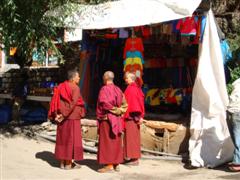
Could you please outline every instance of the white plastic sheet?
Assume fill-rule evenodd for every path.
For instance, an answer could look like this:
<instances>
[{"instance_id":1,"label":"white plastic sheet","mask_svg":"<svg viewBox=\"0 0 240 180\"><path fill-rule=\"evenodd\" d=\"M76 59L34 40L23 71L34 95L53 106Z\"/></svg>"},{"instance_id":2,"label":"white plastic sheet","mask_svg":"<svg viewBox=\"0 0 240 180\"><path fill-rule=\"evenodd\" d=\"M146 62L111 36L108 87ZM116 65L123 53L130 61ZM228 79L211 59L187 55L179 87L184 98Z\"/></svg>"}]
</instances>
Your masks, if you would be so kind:
<instances>
[{"instance_id":1,"label":"white plastic sheet","mask_svg":"<svg viewBox=\"0 0 240 180\"><path fill-rule=\"evenodd\" d=\"M229 133L226 121L226 110L228 103L228 97L226 88L220 43L214 18L212 11L210 10L207 15L206 25L202 44L199 50L199 62L197 75L193 90L193 92L191 122L191 137L189 143L190 158L193 166L202 167L202 166L215 167L226 162L231 160L233 152L233 145Z\"/></svg>"},{"instance_id":2,"label":"white plastic sheet","mask_svg":"<svg viewBox=\"0 0 240 180\"><path fill-rule=\"evenodd\" d=\"M83 40L82 39L82 29L74 29L76 28L73 29L69 31L65 29L64 32L64 42L77 41Z\"/></svg>"},{"instance_id":3,"label":"white plastic sheet","mask_svg":"<svg viewBox=\"0 0 240 180\"><path fill-rule=\"evenodd\" d=\"M120 1L108 2L97 5L84 5L70 4L68 5L75 9L73 13L65 18L65 27L68 27L82 29L98 29L111 28L128 27L144 25L157 23L164 22L171 20L185 18L183 17L191 16L194 11L200 4L201 0L142 0L118 0ZM62 15L65 9L60 7L54 11L46 13L49 16L58 16Z\"/></svg>"}]
</instances>

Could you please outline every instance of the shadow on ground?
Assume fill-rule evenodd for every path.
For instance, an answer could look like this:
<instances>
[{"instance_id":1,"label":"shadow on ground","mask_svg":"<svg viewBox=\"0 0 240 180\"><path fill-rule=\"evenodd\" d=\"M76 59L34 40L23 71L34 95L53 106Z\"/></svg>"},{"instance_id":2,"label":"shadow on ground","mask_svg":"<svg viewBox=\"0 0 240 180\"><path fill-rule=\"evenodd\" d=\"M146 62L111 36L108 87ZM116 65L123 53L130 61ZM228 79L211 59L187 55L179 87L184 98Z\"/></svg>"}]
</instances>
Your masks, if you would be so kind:
<instances>
[{"instance_id":1,"label":"shadow on ground","mask_svg":"<svg viewBox=\"0 0 240 180\"><path fill-rule=\"evenodd\" d=\"M35 157L36 159L40 159L48 163L50 166L55 167L59 167L59 161L55 159L55 157L53 153L48 151L42 151L44 152L40 152L36 153Z\"/></svg>"},{"instance_id":2,"label":"shadow on ground","mask_svg":"<svg viewBox=\"0 0 240 180\"><path fill-rule=\"evenodd\" d=\"M227 164L220 166L216 168L213 169L215 170L224 171L225 172L229 172L229 175L221 176L217 177L220 178L222 178L228 180L233 180L240 179L240 172L233 172L229 170Z\"/></svg>"},{"instance_id":3,"label":"shadow on ground","mask_svg":"<svg viewBox=\"0 0 240 180\"><path fill-rule=\"evenodd\" d=\"M49 151L42 151L44 152L40 152L36 153L35 157L36 159L40 159L46 162L51 166L55 168L58 168L59 166L59 161L55 159L55 157L53 153ZM95 171L97 171L100 167L101 169L101 165L99 165L95 159L85 159L81 161L76 161L76 163L77 163L84 166L84 165Z\"/></svg>"},{"instance_id":4,"label":"shadow on ground","mask_svg":"<svg viewBox=\"0 0 240 180\"><path fill-rule=\"evenodd\" d=\"M100 168L102 167L102 166L98 164L98 162L94 159L85 159L81 161L77 161L77 163L81 164L79 165L84 165L95 171L96 171Z\"/></svg>"}]
</instances>

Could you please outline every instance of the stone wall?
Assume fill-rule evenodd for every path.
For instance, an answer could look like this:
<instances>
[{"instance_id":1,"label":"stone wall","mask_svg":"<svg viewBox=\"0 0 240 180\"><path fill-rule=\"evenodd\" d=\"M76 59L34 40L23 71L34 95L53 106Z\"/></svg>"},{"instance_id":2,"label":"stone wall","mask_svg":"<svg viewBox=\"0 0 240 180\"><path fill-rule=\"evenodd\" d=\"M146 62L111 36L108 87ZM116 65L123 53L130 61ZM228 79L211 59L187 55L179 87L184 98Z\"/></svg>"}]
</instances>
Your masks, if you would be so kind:
<instances>
[{"instance_id":1,"label":"stone wall","mask_svg":"<svg viewBox=\"0 0 240 180\"><path fill-rule=\"evenodd\" d=\"M240 32L240 1L238 0L212 0L212 8L216 17L218 23L222 30L225 34L227 37L231 36L235 34L239 34Z\"/></svg>"}]
</instances>

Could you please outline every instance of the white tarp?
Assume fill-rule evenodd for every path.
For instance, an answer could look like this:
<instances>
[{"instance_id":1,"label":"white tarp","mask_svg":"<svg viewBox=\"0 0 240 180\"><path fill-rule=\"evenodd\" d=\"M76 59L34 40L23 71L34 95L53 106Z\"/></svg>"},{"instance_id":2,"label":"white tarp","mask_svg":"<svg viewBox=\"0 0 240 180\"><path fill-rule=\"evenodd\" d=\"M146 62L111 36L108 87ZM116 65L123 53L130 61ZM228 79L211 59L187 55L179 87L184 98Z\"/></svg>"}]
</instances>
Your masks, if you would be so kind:
<instances>
[{"instance_id":1,"label":"white tarp","mask_svg":"<svg viewBox=\"0 0 240 180\"><path fill-rule=\"evenodd\" d=\"M98 29L111 28L128 27L144 25L158 23L176 19L180 19L191 15L200 4L201 0L142 0L118 0L120 1L108 2L102 4L94 5L90 5L68 4L68 9L74 9L72 13L65 18L64 26L67 27L82 29ZM46 13L47 16L55 16L63 17L64 12L67 11L67 7L62 6L54 11Z\"/></svg>"},{"instance_id":2,"label":"white tarp","mask_svg":"<svg viewBox=\"0 0 240 180\"><path fill-rule=\"evenodd\" d=\"M193 166L202 167L202 166L215 167L226 162L231 160L233 153L233 145L229 133L226 121L226 108L228 104L228 97L226 87L222 57L221 48L213 13L210 9L207 15L207 18L205 30L203 38L203 42L199 50L199 61L198 70L193 90L191 122L191 137L189 143L190 158Z\"/></svg>"},{"instance_id":3,"label":"white tarp","mask_svg":"<svg viewBox=\"0 0 240 180\"><path fill-rule=\"evenodd\" d=\"M66 29L64 31L64 42L77 41L81 41L82 39L82 29L75 29L75 28L70 30Z\"/></svg>"}]
</instances>

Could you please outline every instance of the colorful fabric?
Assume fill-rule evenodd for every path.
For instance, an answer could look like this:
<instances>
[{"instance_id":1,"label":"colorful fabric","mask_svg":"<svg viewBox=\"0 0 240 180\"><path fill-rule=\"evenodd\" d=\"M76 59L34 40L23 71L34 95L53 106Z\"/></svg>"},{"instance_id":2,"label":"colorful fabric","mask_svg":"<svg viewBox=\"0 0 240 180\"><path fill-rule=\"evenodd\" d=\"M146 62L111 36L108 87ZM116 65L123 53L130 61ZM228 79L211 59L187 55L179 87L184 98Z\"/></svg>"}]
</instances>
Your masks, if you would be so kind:
<instances>
[{"instance_id":1,"label":"colorful fabric","mask_svg":"<svg viewBox=\"0 0 240 180\"><path fill-rule=\"evenodd\" d=\"M124 62L124 71L126 72L125 68L126 70L126 66L131 65L136 65L136 64L140 66L142 71L143 67L142 62L142 59L140 58L137 57L133 58L127 58Z\"/></svg>"},{"instance_id":2,"label":"colorful fabric","mask_svg":"<svg viewBox=\"0 0 240 180\"><path fill-rule=\"evenodd\" d=\"M141 52L139 51L128 51L126 54L126 58L133 58L137 57L141 59L142 60L142 64L144 64L144 60Z\"/></svg>"},{"instance_id":3,"label":"colorful fabric","mask_svg":"<svg viewBox=\"0 0 240 180\"><path fill-rule=\"evenodd\" d=\"M151 89L147 91L145 99L145 103L151 106L157 106L163 104L174 104L181 105L182 101L183 89L171 89L173 88L162 89L154 88L156 89Z\"/></svg>"},{"instance_id":4,"label":"colorful fabric","mask_svg":"<svg viewBox=\"0 0 240 180\"><path fill-rule=\"evenodd\" d=\"M143 43L141 38L128 38L126 41L124 49L124 59L126 59L127 52L130 51L137 51L141 52L141 53L143 57L144 46L143 48Z\"/></svg>"},{"instance_id":5,"label":"colorful fabric","mask_svg":"<svg viewBox=\"0 0 240 180\"><path fill-rule=\"evenodd\" d=\"M142 86L143 82L142 77L143 66L142 64L144 63L143 56L143 52L144 50L142 40L141 38L128 38L125 44L124 51L124 60L125 58L124 65L124 72L131 72L136 74L137 78L136 82L140 85L138 86Z\"/></svg>"}]
</instances>

